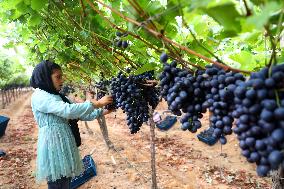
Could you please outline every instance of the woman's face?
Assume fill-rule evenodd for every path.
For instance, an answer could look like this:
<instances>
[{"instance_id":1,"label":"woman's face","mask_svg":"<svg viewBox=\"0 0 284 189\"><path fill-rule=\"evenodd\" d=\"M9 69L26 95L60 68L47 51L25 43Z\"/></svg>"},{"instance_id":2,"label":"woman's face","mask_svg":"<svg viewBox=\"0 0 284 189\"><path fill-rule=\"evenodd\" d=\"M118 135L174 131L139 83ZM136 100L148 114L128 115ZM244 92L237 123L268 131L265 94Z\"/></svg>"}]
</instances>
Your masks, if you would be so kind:
<instances>
[{"instance_id":1,"label":"woman's face","mask_svg":"<svg viewBox=\"0 0 284 189\"><path fill-rule=\"evenodd\" d=\"M61 70L59 69L54 69L51 76L52 81L53 85L57 92L59 92L61 89L64 81L63 78L63 74Z\"/></svg>"}]
</instances>

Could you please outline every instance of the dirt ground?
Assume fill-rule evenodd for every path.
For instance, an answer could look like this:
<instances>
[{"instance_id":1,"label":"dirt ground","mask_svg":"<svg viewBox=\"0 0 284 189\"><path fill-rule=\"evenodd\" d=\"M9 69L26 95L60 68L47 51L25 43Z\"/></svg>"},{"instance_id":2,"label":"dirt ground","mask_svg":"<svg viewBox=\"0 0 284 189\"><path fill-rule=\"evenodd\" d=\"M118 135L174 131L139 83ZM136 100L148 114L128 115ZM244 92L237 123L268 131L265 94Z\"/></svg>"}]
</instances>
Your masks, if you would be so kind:
<instances>
[{"instance_id":1,"label":"dirt ground","mask_svg":"<svg viewBox=\"0 0 284 189\"><path fill-rule=\"evenodd\" d=\"M271 181L267 178L259 178L256 174L255 169L255 165L249 163L240 155L240 151L236 137L233 135L228 137L228 144L222 146L218 143L213 146L209 146L199 141L196 136L197 133L193 134L189 132L182 131L178 122L169 131L165 132L156 129L156 164L158 188L169 189L259 189L271 188ZM79 123L82 140L82 144L80 148L82 158L91 153L97 167L97 175L79 188L83 189L91 188L102 189L143 189L151 188L151 166L150 143L150 129L148 125L144 124L139 132L135 135L131 135L125 121L125 115L120 111L118 111L106 116L109 136L114 145L115 150L109 150L104 141L97 121L88 122L89 129L87 129L84 122ZM11 118L5 134L0 140L0 148L8 154L4 157L0 157L0 188L3 189L25 188L30 189L40 189L47 188L45 183L39 184L35 184L35 165L37 134L38 130L33 118L30 105L30 93L24 95L11 104L5 109L0 109L0 115L5 115ZM205 115L201 122L203 126L199 132L208 128L208 115ZM167 109L166 104L162 103L155 109L160 112Z\"/></svg>"}]
</instances>

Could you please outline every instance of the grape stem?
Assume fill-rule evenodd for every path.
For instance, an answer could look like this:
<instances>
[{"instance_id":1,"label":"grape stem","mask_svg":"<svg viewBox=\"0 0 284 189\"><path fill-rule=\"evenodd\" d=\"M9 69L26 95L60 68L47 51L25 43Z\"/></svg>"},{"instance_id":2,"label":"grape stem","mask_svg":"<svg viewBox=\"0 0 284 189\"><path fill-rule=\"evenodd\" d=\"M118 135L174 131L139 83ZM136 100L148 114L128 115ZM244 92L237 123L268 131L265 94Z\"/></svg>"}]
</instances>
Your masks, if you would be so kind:
<instances>
[{"instance_id":1,"label":"grape stem","mask_svg":"<svg viewBox=\"0 0 284 189\"><path fill-rule=\"evenodd\" d=\"M269 63L269 68L268 77L271 77L272 73L272 67L277 63L276 56L276 44L273 39L273 37L270 31L270 29L268 25L265 26L265 27L267 34L269 37L271 44L272 52L271 57ZM275 97L278 107L280 107L280 103L278 91L275 89L274 88Z\"/></svg>"},{"instance_id":2,"label":"grape stem","mask_svg":"<svg viewBox=\"0 0 284 189\"><path fill-rule=\"evenodd\" d=\"M137 83L144 86L150 86L148 87L155 86L155 84L151 84L143 83L145 84L141 83Z\"/></svg>"},{"instance_id":3,"label":"grape stem","mask_svg":"<svg viewBox=\"0 0 284 189\"><path fill-rule=\"evenodd\" d=\"M85 6L82 0L80 0L80 3L82 7L82 12L84 17L88 16L87 15L85 10Z\"/></svg>"},{"instance_id":4,"label":"grape stem","mask_svg":"<svg viewBox=\"0 0 284 189\"><path fill-rule=\"evenodd\" d=\"M108 91L102 90L97 87L98 92L101 92L108 93Z\"/></svg>"},{"instance_id":5,"label":"grape stem","mask_svg":"<svg viewBox=\"0 0 284 189\"><path fill-rule=\"evenodd\" d=\"M277 91L278 90L274 90L276 98L276 101L279 108L280 106L280 102L279 95Z\"/></svg>"},{"instance_id":6,"label":"grape stem","mask_svg":"<svg viewBox=\"0 0 284 189\"><path fill-rule=\"evenodd\" d=\"M158 81L156 80L146 80L147 83L156 83L157 85Z\"/></svg>"},{"instance_id":7,"label":"grape stem","mask_svg":"<svg viewBox=\"0 0 284 189\"><path fill-rule=\"evenodd\" d=\"M144 86L154 86L158 84L158 81L156 80L146 80L146 83L137 83Z\"/></svg>"}]
</instances>

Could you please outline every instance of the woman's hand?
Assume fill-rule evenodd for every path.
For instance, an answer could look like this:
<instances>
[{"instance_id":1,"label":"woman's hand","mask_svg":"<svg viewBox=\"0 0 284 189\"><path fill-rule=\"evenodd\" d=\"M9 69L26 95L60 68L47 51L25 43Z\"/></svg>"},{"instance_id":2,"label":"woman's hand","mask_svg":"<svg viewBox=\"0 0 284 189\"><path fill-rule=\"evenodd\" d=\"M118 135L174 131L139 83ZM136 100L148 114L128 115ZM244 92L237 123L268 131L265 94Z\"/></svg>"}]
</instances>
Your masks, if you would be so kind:
<instances>
[{"instance_id":1,"label":"woman's hand","mask_svg":"<svg viewBox=\"0 0 284 189\"><path fill-rule=\"evenodd\" d=\"M113 102L112 96L111 95L107 95L98 100L91 100L91 102L96 106L94 107L100 108L104 106Z\"/></svg>"}]
</instances>

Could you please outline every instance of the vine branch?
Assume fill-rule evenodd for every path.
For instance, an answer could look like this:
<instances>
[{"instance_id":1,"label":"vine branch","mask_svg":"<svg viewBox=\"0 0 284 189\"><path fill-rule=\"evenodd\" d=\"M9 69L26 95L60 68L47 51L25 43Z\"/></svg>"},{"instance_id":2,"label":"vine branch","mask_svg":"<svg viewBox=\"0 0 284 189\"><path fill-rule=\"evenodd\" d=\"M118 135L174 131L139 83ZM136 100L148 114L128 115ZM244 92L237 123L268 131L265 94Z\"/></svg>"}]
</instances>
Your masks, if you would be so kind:
<instances>
[{"instance_id":1,"label":"vine branch","mask_svg":"<svg viewBox=\"0 0 284 189\"><path fill-rule=\"evenodd\" d=\"M268 25L265 26L266 33L269 37L270 42L271 44L272 52L268 65L268 67L270 67L274 64L276 64L277 60L276 59L276 45L274 41L273 35L271 34L270 29ZM274 59L274 63L273 62Z\"/></svg>"},{"instance_id":2,"label":"vine branch","mask_svg":"<svg viewBox=\"0 0 284 189\"><path fill-rule=\"evenodd\" d=\"M247 2L245 1L247 0L243 0L246 10L246 15L247 17L252 15L252 13L248 6Z\"/></svg>"},{"instance_id":3,"label":"vine branch","mask_svg":"<svg viewBox=\"0 0 284 189\"><path fill-rule=\"evenodd\" d=\"M233 68L229 66L223 64L219 62L212 60L209 58L190 49L175 42L163 35L151 29L146 27L142 24L124 15L118 11L107 5L97 0L94 0L105 7L106 7L119 16L125 20L134 24L138 26L140 26L147 30L150 33L156 37L168 43L170 43L179 48L185 51L202 59L206 61L216 65L220 67L226 71L229 70L236 72L250 73L250 71L242 70ZM89 5L92 5L89 0L85 0L87 1Z\"/></svg>"},{"instance_id":4,"label":"vine branch","mask_svg":"<svg viewBox=\"0 0 284 189\"><path fill-rule=\"evenodd\" d=\"M83 16L86 17L87 15L85 10L85 6L82 0L80 0L80 3L82 7Z\"/></svg>"}]
</instances>

